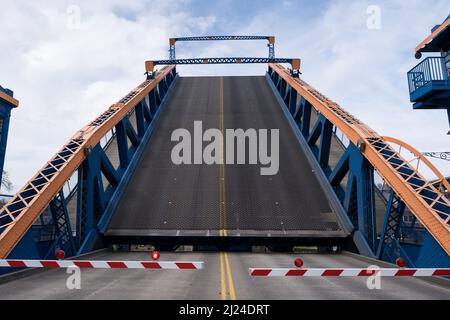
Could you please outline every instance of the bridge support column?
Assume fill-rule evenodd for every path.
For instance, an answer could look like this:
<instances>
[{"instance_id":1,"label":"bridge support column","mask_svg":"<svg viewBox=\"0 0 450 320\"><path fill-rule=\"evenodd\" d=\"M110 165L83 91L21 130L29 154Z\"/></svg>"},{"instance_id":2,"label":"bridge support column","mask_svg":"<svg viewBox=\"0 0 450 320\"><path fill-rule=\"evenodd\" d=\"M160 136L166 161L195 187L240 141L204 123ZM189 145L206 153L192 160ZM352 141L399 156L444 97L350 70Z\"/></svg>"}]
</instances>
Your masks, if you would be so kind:
<instances>
[{"instance_id":1,"label":"bridge support column","mask_svg":"<svg viewBox=\"0 0 450 320\"><path fill-rule=\"evenodd\" d=\"M150 112L152 116L152 118L155 114L158 108L156 97L156 90L152 90L149 94L149 100Z\"/></svg>"},{"instance_id":2,"label":"bridge support column","mask_svg":"<svg viewBox=\"0 0 450 320\"><path fill-rule=\"evenodd\" d=\"M399 238L402 224L402 220L405 209L405 205L397 195L391 190L388 198L383 225L377 247L377 258L387 261L394 262L399 257L405 257L409 266L415 266L403 250L399 242Z\"/></svg>"},{"instance_id":3,"label":"bridge support column","mask_svg":"<svg viewBox=\"0 0 450 320\"><path fill-rule=\"evenodd\" d=\"M368 251L365 255L375 256L376 238L377 234L376 227L376 220L374 194L374 185L373 168L354 144L350 143L338 163L329 176L329 180L331 184L340 198L346 212L355 228L355 239L360 242L362 241L366 242ZM347 176L345 190L343 194L339 192L343 180Z\"/></svg>"},{"instance_id":4,"label":"bridge support column","mask_svg":"<svg viewBox=\"0 0 450 320\"><path fill-rule=\"evenodd\" d=\"M294 115L297 104L297 93L295 90L291 89L290 88L289 99L289 100L287 104L289 106L289 110L292 115Z\"/></svg>"},{"instance_id":5,"label":"bridge support column","mask_svg":"<svg viewBox=\"0 0 450 320\"><path fill-rule=\"evenodd\" d=\"M116 188L121 178L121 170L116 171L101 147L98 143L89 153L79 170L78 188L77 223L77 234L76 241L78 249L78 255L93 250L99 238L98 224L103 215L105 209L112 194ZM103 177L105 177L109 185L105 188Z\"/></svg>"},{"instance_id":6,"label":"bridge support column","mask_svg":"<svg viewBox=\"0 0 450 320\"><path fill-rule=\"evenodd\" d=\"M326 173L330 174L328 164L330 152L332 132L333 126L331 122L322 115L320 115L314 126L308 139L308 143L318 159L319 163ZM318 148L314 145L320 137L320 143Z\"/></svg>"},{"instance_id":7,"label":"bridge support column","mask_svg":"<svg viewBox=\"0 0 450 320\"><path fill-rule=\"evenodd\" d=\"M416 219L413 219L410 225L402 220L406 209L404 202L391 189L388 199L383 227L377 247L377 258L394 263L397 258L401 257L405 259L408 267L427 267L431 268L436 267L450 267L450 257L427 231L421 227L416 227Z\"/></svg>"},{"instance_id":8,"label":"bridge support column","mask_svg":"<svg viewBox=\"0 0 450 320\"><path fill-rule=\"evenodd\" d=\"M101 148L98 144L89 154L79 170L78 190L77 235L78 254L84 253L90 250L96 243L98 234L96 229L96 225L99 217L104 208L103 191L103 184L100 172L100 157L99 153Z\"/></svg>"},{"instance_id":9,"label":"bridge support column","mask_svg":"<svg viewBox=\"0 0 450 320\"><path fill-rule=\"evenodd\" d=\"M70 220L63 191L61 190L52 201L50 204L50 210L52 214L53 223L55 227L55 236L56 238L54 243L49 250L44 258L47 259L51 259L55 258L55 253L56 249L63 249L67 257L70 257L76 254L76 249Z\"/></svg>"}]
</instances>

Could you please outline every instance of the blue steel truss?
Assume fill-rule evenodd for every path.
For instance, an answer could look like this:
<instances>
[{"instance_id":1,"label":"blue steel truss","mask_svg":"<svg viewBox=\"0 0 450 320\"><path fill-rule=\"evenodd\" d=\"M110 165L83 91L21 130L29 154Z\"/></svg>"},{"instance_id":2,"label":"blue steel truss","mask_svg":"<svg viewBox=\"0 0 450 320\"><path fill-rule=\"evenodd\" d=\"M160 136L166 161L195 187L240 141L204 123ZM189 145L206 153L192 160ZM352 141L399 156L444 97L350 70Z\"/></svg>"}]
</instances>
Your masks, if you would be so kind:
<instances>
[{"instance_id":1,"label":"blue steel truss","mask_svg":"<svg viewBox=\"0 0 450 320\"><path fill-rule=\"evenodd\" d=\"M105 152L105 147L100 143L89 149L85 150L86 157L77 171L77 187L67 194L62 188L52 200L39 219L19 242L9 256L11 258L29 258L54 259L56 250L63 249L68 257L85 253L91 251L101 244L101 234L109 221L122 193L134 170L136 164L154 128L177 75L175 67L150 93L134 106L133 110L116 125L114 131L120 163L116 169ZM51 175L62 163L61 158L68 157L81 145L75 139L68 143L41 172L46 174L36 178L20 196L26 200L31 199L46 179L52 179ZM76 221L74 229L68 211L68 200L76 201ZM110 110L107 110L93 121L91 125L99 125L108 119ZM8 207L15 216L19 215L23 206L17 201ZM123 98L120 102L124 104L134 96L130 95ZM131 114L135 115L136 126L132 125L130 119ZM8 215L2 215L0 219L9 219Z\"/></svg>"},{"instance_id":2,"label":"blue steel truss","mask_svg":"<svg viewBox=\"0 0 450 320\"><path fill-rule=\"evenodd\" d=\"M346 249L358 252L366 256L393 262L399 257L404 257L409 267L450 267L450 258L429 233L422 227L418 227L415 218L409 226L402 220L406 208L404 202L389 188L388 197L385 190L378 189L374 177L374 168L363 155L364 145L356 145L350 142L346 145L337 137L336 130L328 119L317 111L316 121L312 123L312 111L314 107L306 100L269 66L267 78L290 120L294 125L299 138L305 147L305 153L311 155L326 178L351 223L352 235L352 241ZM432 204L434 209L444 212L448 212L448 208L440 208L444 205L439 199L440 195L436 194L426 186L420 177L416 176L410 165L403 160L395 156L391 146L381 141L368 139L370 143L388 160L401 176L405 177L410 187L419 190L425 201ZM382 226L382 230L377 230L377 222L375 194L379 195L385 202L386 207ZM339 143L341 147L345 149L336 164L331 168L330 163L330 155L333 138ZM421 239L414 242L406 242L405 239Z\"/></svg>"},{"instance_id":3,"label":"blue steel truss","mask_svg":"<svg viewBox=\"0 0 450 320\"><path fill-rule=\"evenodd\" d=\"M67 208L66 200L62 191L60 191L50 203L50 210L52 215L52 219L53 225L55 229L55 240L53 244L47 252L45 258L52 257L54 253L57 249L61 249L65 251L66 255L71 256L76 255L76 248L73 233L69 216Z\"/></svg>"}]
</instances>

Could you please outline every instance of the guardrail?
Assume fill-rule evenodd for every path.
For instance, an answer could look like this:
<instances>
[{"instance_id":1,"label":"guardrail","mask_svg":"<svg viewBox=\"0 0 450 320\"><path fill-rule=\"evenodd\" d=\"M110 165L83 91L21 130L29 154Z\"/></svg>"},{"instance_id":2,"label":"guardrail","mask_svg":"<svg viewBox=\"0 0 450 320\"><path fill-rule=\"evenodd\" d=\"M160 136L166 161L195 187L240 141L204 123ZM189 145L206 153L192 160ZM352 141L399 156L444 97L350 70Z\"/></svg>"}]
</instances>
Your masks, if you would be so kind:
<instances>
[{"instance_id":1,"label":"guardrail","mask_svg":"<svg viewBox=\"0 0 450 320\"><path fill-rule=\"evenodd\" d=\"M429 83L433 81L444 81L448 79L447 71L445 67L444 60L442 57L428 57L421 62L412 69L407 73L408 80L409 92L411 94L415 92Z\"/></svg>"}]
</instances>

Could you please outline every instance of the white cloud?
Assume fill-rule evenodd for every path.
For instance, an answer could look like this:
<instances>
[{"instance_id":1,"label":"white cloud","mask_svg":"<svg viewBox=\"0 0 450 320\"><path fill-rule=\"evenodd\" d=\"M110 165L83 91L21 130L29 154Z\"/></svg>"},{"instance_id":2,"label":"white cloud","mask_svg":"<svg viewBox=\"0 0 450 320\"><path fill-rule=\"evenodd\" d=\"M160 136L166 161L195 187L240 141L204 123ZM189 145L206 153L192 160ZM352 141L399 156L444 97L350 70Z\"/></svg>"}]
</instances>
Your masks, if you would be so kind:
<instances>
[{"instance_id":1,"label":"white cloud","mask_svg":"<svg viewBox=\"0 0 450 320\"><path fill-rule=\"evenodd\" d=\"M67 28L68 7L72 2L62 3L58 1L31 2L27 1L10 1L0 13L2 24L1 43L9 45L0 51L0 84L13 89L21 107L13 111L5 170L9 171L17 191L65 142L74 133L111 104L119 99L144 79L144 60L151 58L165 58L167 54L167 39L173 34L202 31L213 26L215 20L214 16L192 17L178 9L185 1L165 1L159 4L136 0L128 2L125 8L122 1L103 1L79 2L80 14L80 27L76 29Z\"/></svg>"},{"instance_id":2,"label":"white cloud","mask_svg":"<svg viewBox=\"0 0 450 320\"><path fill-rule=\"evenodd\" d=\"M424 151L429 150L446 151L450 150L449 137L445 134L449 128L445 110L433 111L413 111L409 99L406 77L407 71L419 62L414 59L414 47L429 34L431 27L442 22L450 10L450 4L446 1L332 1L313 18L301 17L292 18L282 9L265 16L256 16L244 31L259 30L277 35L277 56L298 56L302 58L303 78L383 135L389 135L399 138ZM367 6L377 3L381 10L381 30L370 30L366 28ZM447 161L432 160L444 174L450 175L450 167Z\"/></svg>"}]
</instances>

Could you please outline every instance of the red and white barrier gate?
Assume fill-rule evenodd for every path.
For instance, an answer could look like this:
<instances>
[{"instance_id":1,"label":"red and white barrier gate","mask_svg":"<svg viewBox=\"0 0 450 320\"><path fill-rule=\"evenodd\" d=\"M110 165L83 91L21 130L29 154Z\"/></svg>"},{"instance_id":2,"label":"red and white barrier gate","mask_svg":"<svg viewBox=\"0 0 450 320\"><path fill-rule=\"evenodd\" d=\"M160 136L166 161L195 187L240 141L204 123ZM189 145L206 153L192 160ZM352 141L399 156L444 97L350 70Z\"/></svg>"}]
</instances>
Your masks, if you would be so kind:
<instances>
[{"instance_id":1,"label":"red and white barrier gate","mask_svg":"<svg viewBox=\"0 0 450 320\"><path fill-rule=\"evenodd\" d=\"M107 261L85 260L26 260L4 259L0 259L0 267L31 268L68 268L72 267L96 269L203 269L204 262L194 261Z\"/></svg>"},{"instance_id":2,"label":"red and white barrier gate","mask_svg":"<svg viewBox=\"0 0 450 320\"><path fill-rule=\"evenodd\" d=\"M249 268L250 276L271 277L295 276L302 277L367 277L376 275L383 277L400 277L404 276L421 277L429 277L438 276L445 277L450 276L450 268L400 268L402 269L394 268L380 268L376 269L372 268L306 268L302 269L298 268Z\"/></svg>"}]
</instances>

